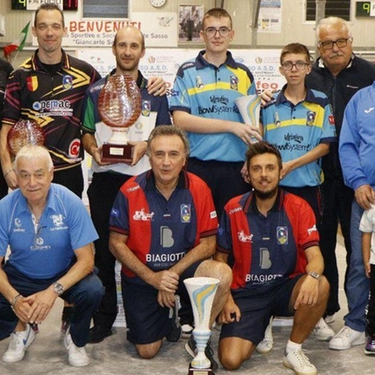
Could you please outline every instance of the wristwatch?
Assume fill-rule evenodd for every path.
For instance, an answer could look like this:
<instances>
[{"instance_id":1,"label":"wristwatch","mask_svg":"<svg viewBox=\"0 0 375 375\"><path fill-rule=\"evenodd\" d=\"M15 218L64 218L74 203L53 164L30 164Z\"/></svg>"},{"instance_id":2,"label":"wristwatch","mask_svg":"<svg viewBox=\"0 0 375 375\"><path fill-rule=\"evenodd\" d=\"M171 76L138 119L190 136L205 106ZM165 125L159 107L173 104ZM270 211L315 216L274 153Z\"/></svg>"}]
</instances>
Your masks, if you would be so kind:
<instances>
[{"instance_id":1,"label":"wristwatch","mask_svg":"<svg viewBox=\"0 0 375 375\"><path fill-rule=\"evenodd\" d=\"M319 280L320 276L320 274L314 271L312 271L307 274L309 275L317 280Z\"/></svg>"},{"instance_id":2,"label":"wristwatch","mask_svg":"<svg viewBox=\"0 0 375 375\"><path fill-rule=\"evenodd\" d=\"M53 284L54 290L55 293L59 296L61 296L64 292L64 286L61 284L57 282Z\"/></svg>"}]
</instances>

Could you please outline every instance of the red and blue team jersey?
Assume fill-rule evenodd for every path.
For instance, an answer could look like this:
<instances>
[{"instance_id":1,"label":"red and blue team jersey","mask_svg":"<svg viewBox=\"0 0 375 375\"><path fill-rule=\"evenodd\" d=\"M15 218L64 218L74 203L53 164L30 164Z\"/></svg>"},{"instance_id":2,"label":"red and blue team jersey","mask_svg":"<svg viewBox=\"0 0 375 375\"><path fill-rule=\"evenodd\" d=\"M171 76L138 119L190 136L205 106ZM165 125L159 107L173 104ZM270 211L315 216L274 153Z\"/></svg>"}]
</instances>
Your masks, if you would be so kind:
<instances>
[{"instance_id":1,"label":"red and blue team jersey","mask_svg":"<svg viewBox=\"0 0 375 375\"><path fill-rule=\"evenodd\" d=\"M254 285L264 285L280 278L290 278L305 272L307 262L305 251L309 247L318 245L319 239L314 213L306 201L295 195L286 192L280 189L275 204L266 217L261 214L256 206L254 194L250 192L232 199L227 204L221 220L217 241L217 250L228 254L232 253L234 260L232 289L244 288Z\"/></svg>"},{"instance_id":2,"label":"red and blue team jersey","mask_svg":"<svg viewBox=\"0 0 375 375\"><path fill-rule=\"evenodd\" d=\"M192 174L184 171L180 173L178 184L168 201L156 188L152 171L148 171L127 181L120 189L113 206L110 217L110 230L124 234L128 236L127 245L136 256L153 271L159 271L168 269L184 257L187 252L199 244L200 239L217 233L218 222L210 190L204 181ZM141 282L133 272L123 266L123 273L137 282Z\"/></svg>"}]
</instances>

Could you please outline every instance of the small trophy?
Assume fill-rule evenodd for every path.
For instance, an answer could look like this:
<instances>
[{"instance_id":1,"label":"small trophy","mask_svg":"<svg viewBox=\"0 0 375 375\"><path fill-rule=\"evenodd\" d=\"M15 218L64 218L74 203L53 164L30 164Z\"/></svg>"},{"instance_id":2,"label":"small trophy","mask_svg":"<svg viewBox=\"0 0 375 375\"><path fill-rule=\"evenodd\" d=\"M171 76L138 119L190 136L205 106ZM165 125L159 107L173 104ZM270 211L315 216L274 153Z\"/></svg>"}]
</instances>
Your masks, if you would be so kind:
<instances>
[{"instance_id":1,"label":"small trophy","mask_svg":"<svg viewBox=\"0 0 375 375\"><path fill-rule=\"evenodd\" d=\"M100 92L98 104L98 109L100 117L105 124L112 128L112 137L102 147L102 161L112 163L132 163L132 156L133 146L129 145L127 137L128 128L136 122L140 115L141 111L141 93L135 81L128 75L113 75L108 78L107 82Z\"/></svg>"},{"instance_id":2,"label":"small trophy","mask_svg":"<svg viewBox=\"0 0 375 375\"><path fill-rule=\"evenodd\" d=\"M260 107L261 97L257 95L249 95L245 96L242 96L235 99L235 103L237 106L245 124L256 126L259 130L260 112ZM258 141L255 137L251 137L252 142L254 143Z\"/></svg>"},{"instance_id":3,"label":"small trophy","mask_svg":"<svg viewBox=\"0 0 375 375\"><path fill-rule=\"evenodd\" d=\"M197 348L198 352L196 356L189 365L189 375L214 375L210 360L206 357L205 352L206 345L211 335L211 331L209 327L212 305L218 286L219 280L215 278L203 277L192 277L184 280L192 305L195 324L195 328L193 331L193 335Z\"/></svg>"},{"instance_id":4,"label":"small trophy","mask_svg":"<svg viewBox=\"0 0 375 375\"><path fill-rule=\"evenodd\" d=\"M43 146L45 137L42 128L35 121L20 119L9 131L7 137L7 143L9 149L15 156L21 148L26 145L31 144Z\"/></svg>"}]
</instances>

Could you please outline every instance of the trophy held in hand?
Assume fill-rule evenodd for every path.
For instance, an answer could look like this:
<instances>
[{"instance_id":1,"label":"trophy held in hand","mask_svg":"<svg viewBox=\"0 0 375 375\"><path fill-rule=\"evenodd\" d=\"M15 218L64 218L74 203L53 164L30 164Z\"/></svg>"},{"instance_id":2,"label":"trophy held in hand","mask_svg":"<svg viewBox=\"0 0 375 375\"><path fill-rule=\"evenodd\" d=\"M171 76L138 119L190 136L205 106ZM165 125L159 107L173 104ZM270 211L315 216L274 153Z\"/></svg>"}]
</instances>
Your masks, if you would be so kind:
<instances>
[{"instance_id":1,"label":"trophy held in hand","mask_svg":"<svg viewBox=\"0 0 375 375\"><path fill-rule=\"evenodd\" d=\"M211 334L210 325L210 321L212 306L219 282L219 280L215 278L205 277L192 277L184 280L192 305L195 324L195 327L192 333L195 341L198 352L196 356L189 365L189 375L214 375L210 361L205 354L205 349Z\"/></svg>"},{"instance_id":2,"label":"trophy held in hand","mask_svg":"<svg viewBox=\"0 0 375 375\"><path fill-rule=\"evenodd\" d=\"M237 106L245 124L252 125L259 129L260 115L260 107L261 97L257 95L249 95L245 96L242 96L235 99L235 103ZM259 142L255 137L251 137L252 144L253 143Z\"/></svg>"},{"instance_id":3,"label":"trophy held in hand","mask_svg":"<svg viewBox=\"0 0 375 375\"><path fill-rule=\"evenodd\" d=\"M112 163L132 163L132 152L133 146L129 145L127 137L128 128L136 122L140 115L141 111L141 93L135 81L128 75L111 75L108 79L99 96L98 107L99 114L103 122L107 125L112 128L112 137L102 147L102 161Z\"/></svg>"},{"instance_id":4,"label":"trophy held in hand","mask_svg":"<svg viewBox=\"0 0 375 375\"><path fill-rule=\"evenodd\" d=\"M20 119L9 131L7 137L7 141L8 147L12 154L16 155L21 148L26 145L31 144L41 146L43 146L45 137L42 129L35 121Z\"/></svg>"}]
</instances>

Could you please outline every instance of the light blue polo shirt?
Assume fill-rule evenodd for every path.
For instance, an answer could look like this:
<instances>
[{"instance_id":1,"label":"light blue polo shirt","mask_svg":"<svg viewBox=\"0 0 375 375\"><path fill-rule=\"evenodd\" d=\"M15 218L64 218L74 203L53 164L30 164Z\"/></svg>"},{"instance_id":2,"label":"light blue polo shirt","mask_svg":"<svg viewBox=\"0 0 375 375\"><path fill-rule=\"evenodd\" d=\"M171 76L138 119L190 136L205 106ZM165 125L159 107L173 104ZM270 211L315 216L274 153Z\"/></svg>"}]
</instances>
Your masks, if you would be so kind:
<instances>
[{"instance_id":1,"label":"light blue polo shirt","mask_svg":"<svg viewBox=\"0 0 375 375\"><path fill-rule=\"evenodd\" d=\"M336 132L334 119L329 101L324 93L314 90L308 89L305 100L295 105L288 101L284 95L283 91L276 94L273 101L261 110L261 121L263 125L264 136L264 140L276 146L281 154L283 162L293 160L305 154L313 149L321 143L327 143L336 142ZM280 181L280 186L294 187L315 186L320 186L322 179L321 172L320 160L318 160L300 167L292 171Z\"/></svg>"},{"instance_id":2,"label":"light blue polo shirt","mask_svg":"<svg viewBox=\"0 0 375 375\"><path fill-rule=\"evenodd\" d=\"M184 63L178 70L170 99L170 111L178 110L187 112L193 115L205 118L233 121L242 123L244 122L234 101L237 98L245 95L256 94L256 90L252 74L246 66L235 61L230 52L227 52L227 61L218 68L205 60L203 56L206 51L201 51L196 59ZM244 161L247 146L242 140L232 133L197 133L187 132L190 144L190 156L204 161L211 160L231 162Z\"/></svg>"},{"instance_id":3,"label":"light blue polo shirt","mask_svg":"<svg viewBox=\"0 0 375 375\"><path fill-rule=\"evenodd\" d=\"M39 223L37 230L35 230L32 216L27 204L27 200L18 189L3 198L0 202L0 256L5 256L8 244L11 250L9 261L17 270L31 278L44 279L52 278L62 272L66 272L71 266L75 259L74 251L96 240L98 236L91 219L81 199L65 187L58 184L51 184L46 205Z\"/></svg>"}]
</instances>

